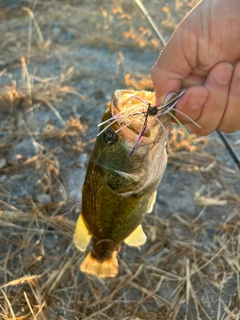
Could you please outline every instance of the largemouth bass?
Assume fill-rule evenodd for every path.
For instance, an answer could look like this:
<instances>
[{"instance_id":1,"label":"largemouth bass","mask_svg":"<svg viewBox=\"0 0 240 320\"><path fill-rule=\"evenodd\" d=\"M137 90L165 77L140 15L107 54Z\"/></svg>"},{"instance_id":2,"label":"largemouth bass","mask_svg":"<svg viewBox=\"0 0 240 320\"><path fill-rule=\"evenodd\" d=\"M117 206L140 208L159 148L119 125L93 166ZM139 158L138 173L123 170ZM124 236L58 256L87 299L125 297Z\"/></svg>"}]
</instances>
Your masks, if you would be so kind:
<instances>
[{"instance_id":1,"label":"largemouth bass","mask_svg":"<svg viewBox=\"0 0 240 320\"><path fill-rule=\"evenodd\" d=\"M82 210L77 222L74 237L75 244L80 251L85 251L92 237L92 250L85 258L80 267L81 271L105 278L117 276L118 266L117 253L120 249L120 245L123 241L130 246L138 247L144 244L146 240L141 224L146 214L151 212L156 198L157 188L162 178L167 162L167 156L165 148L168 134L171 128L171 116L167 113L163 114L157 110L150 109L154 102L154 93L143 91L116 90L113 95L112 101L104 113L98 136L90 159L82 192Z\"/></svg>"}]
</instances>

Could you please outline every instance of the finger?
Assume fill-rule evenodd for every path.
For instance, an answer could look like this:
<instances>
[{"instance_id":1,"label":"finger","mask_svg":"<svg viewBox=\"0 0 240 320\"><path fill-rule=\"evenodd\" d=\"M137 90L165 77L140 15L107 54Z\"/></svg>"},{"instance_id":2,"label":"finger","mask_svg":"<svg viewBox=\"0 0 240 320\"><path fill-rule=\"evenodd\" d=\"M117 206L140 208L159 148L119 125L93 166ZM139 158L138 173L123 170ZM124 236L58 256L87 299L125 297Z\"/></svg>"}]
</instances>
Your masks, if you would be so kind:
<instances>
[{"instance_id":1,"label":"finger","mask_svg":"<svg viewBox=\"0 0 240 320\"><path fill-rule=\"evenodd\" d=\"M218 64L210 71L205 84L205 87L208 91L208 96L204 105L200 116L197 120L197 123L202 127L200 129L193 125L189 125L190 130L195 133L201 135L207 135L216 129L221 121L227 105L229 92L230 90L230 85L233 72L233 68L232 64L226 62L222 62Z\"/></svg>"},{"instance_id":2,"label":"finger","mask_svg":"<svg viewBox=\"0 0 240 320\"><path fill-rule=\"evenodd\" d=\"M181 81L187 77L191 73L193 66L191 66L188 60L185 55L184 48L188 46L189 37L186 35L188 34L187 30L184 31L185 25L184 23L180 24L171 37L166 46L160 55L157 61L154 65L151 71L151 74L156 96L156 105L160 105L164 100L165 96L171 91L175 90L176 91L181 88ZM196 57L196 52L191 55ZM182 37L183 33L186 36ZM192 46L193 49L197 46Z\"/></svg>"},{"instance_id":3,"label":"finger","mask_svg":"<svg viewBox=\"0 0 240 320\"><path fill-rule=\"evenodd\" d=\"M236 132L234 131L240 130L240 61L235 67L231 83L230 91L228 101L227 107L224 114L218 127L218 129L224 132L229 133Z\"/></svg>"},{"instance_id":4,"label":"finger","mask_svg":"<svg viewBox=\"0 0 240 320\"><path fill-rule=\"evenodd\" d=\"M157 62L154 65L151 70L151 75L154 88L156 97L155 105L161 105L163 102L167 94L171 91L178 91L181 87L181 79L179 75L175 73L174 73L170 70L164 69L166 68L165 63L162 59L163 58L159 57Z\"/></svg>"},{"instance_id":5,"label":"finger","mask_svg":"<svg viewBox=\"0 0 240 320\"><path fill-rule=\"evenodd\" d=\"M175 109L175 115L181 123L186 124L190 124L191 122L188 118L188 117L195 121L200 117L202 110L208 96L208 90L204 87L200 86L196 86L190 88L186 90L185 94L179 101Z\"/></svg>"},{"instance_id":6,"label":"finger","mask_svg":"<svg viewBox=\"0 0 240 320\"><path fill-rule=\"evenodd\" d=\"M181 85L182 88L185 88L193 86L203 86L205 84L206 80L206 75L202 76L194 75L195 74L190 74L189 76L182 80Z\"/></svg>"}]
</instances>

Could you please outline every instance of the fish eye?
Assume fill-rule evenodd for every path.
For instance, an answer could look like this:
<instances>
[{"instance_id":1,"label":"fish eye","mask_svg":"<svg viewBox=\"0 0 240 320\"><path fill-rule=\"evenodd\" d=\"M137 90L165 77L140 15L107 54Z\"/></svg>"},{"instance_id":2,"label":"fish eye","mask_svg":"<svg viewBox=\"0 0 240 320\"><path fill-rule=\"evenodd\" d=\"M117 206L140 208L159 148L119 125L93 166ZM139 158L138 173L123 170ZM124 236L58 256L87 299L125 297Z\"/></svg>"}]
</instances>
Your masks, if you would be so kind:
<instances>
[{"instance_id":1,"label":"fish eye","mask_svg":"<svg viewBox=\"0 0 240 320\"><path fill-rule=\"evenodd\" d=\"M117 134L112 129L108 129L104 131L103 134L103 139L105 142L106 143L109 145L111 145L115 143L117 139Z\"/></svg>"}]
</instances>

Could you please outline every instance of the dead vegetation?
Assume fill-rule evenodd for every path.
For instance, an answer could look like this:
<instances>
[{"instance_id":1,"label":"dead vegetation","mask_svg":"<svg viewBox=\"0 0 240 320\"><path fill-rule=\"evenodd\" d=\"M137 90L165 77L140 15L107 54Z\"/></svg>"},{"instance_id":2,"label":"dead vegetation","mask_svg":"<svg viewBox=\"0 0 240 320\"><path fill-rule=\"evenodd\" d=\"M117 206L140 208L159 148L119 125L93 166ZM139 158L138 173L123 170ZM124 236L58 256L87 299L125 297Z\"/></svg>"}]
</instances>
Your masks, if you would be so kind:
<instances>
[{"instance_id":1,"label":"dead vegetation","mask_svg":"<svg viewBox=\"0 0 240 320\"><path fill-rule=\"evenodd\" d=\"M0 318L6 320L43 319L95 319L157 319L187 319L240 320L239 239L240 192L239 173L222 145L213 134L210 139L194 137L196 144L190 143L181 129L174 128L170 141L168 170L159 189L158 199L153 213L145 218L144 229L148 236L148 242L140 251L123 246L119 256L120 272L116 279L105 281L84 275L78 269L84 255L75 249L72 239L75 224L81 205L81 190L89 154L97 132L96 124L100 122L101 115L114 90L123 87L135 89L151 89L149 70L161 47L145 19L133 1L95 1L53 0L49 1L24 1L16 3L2 1L0 13L1 22L0 95L0 219L1 225L0 248ZM194 5L194 1L182 0L145 3L163 35L167 38L188 9Z\"/></svg>"}]
</instances>

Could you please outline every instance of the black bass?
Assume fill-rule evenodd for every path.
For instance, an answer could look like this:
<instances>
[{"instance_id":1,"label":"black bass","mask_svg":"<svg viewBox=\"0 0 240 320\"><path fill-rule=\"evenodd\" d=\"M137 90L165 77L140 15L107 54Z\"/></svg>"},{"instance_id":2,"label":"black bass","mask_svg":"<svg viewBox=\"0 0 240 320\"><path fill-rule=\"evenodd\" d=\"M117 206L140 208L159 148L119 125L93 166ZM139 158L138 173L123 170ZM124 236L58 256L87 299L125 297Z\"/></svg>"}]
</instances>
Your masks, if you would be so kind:
<instances>
[{"instance_id":1,"label":"black bass","mask_svg":"<svg viewBox=\"0 0 240 320\"><path fill-rule=\"evenodd\" d=\"M81 271L104 278L115 277L118 272L118 266L117 253L120 249L120 245L123 241L130 246L138 247L146 243L146 236L142 228L141 223L147 213L151 213L156 197L157 189L164 173L167 162L167 156L165 148L168 134L171 128L171 116L167 113L163 114L155 107L151 107L154 103L154 93L143 91L118 90L113 93L112 101L104 113L98 136L90 159L82 192L82 210L77 222L74 237L75 246L81 251L85 251L92 237L92 250L85 258L80 267Z\"/></svg>"}]
</instances>

